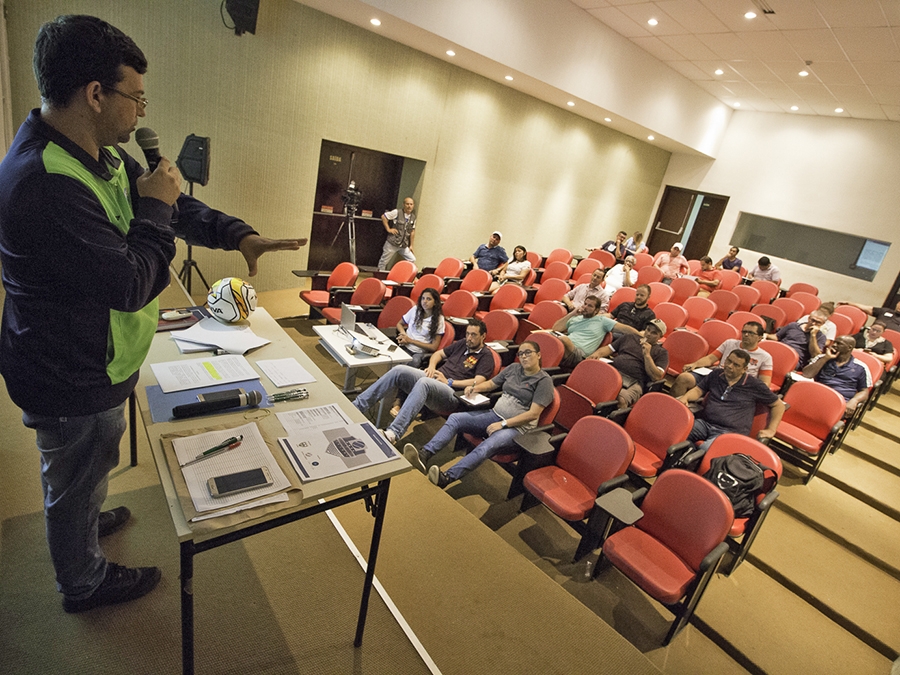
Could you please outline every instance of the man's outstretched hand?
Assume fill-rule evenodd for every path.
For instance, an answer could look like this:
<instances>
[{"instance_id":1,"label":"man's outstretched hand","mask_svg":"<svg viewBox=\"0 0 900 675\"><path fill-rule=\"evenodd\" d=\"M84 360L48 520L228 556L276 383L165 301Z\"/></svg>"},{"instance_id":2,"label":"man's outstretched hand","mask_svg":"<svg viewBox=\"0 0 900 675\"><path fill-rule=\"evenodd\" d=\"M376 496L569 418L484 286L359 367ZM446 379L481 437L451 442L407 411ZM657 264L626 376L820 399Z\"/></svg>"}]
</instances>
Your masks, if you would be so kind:
<instances>
[{"instance_id":1,"label":"man's outstretched hand","mask_svg":"<svg viewBox=\"0 0 900 675\"><path fill-rule=\"evenodd\" d=\"M248 275L251 277L256 275L258 267L257 262L260 256L271 251L296 250L307 244L308 240L306 238L298 239L285 239L275 240L263 237L256 234L250 234L241 239L239 245L239 249L246 261L248 266Z\"/></svg>"}]
</instances>

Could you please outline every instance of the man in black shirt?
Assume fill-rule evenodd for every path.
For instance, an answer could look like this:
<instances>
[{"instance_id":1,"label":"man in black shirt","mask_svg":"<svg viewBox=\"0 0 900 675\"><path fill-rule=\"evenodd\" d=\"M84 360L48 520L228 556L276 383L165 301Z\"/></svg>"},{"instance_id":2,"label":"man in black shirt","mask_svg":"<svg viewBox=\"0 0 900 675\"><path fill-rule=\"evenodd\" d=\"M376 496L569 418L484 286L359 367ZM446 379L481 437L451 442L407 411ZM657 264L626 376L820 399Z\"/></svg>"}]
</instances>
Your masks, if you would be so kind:
<instances>
[{"instance_id":1,"label":"man in black shirt","mask_svg":"<svg viewBox=\"0 0 900 675\"><path fill-rule=\"evenodd\" d=\"M880 319L874 322L868 329L863 328L860 332L852 336L855 341L855 348L861 349L870 353L885 364L885 368L893 359L894 345L885 338L883 334L886 329L886 325L884 321Z\"/></svg>"},{"instance_id":2,"label":"man in black shirt","mask_svg":"<svg viewBox=\"0 0 900 675\"><path fill-rule=\"evenodd\" d=\"M617 397L619 409L633 406L643 393L649 383L664 379L669 360L668 352L659 342L666 330L666 324L658 318L649 322L642 335L632 334L621 334L609 345L600 348L597 353L597 358L612 358L612 365L621 373L623 386Z\"/></svg>"},{"instance_id":3,"label":"man in black shirt","mask_svg":"<svg viewBox=\"0 0 900 675\"><path fill-rule=\"evenodd\" d=\"M610 316L620 323L632 327L638 331L643 331L647 326L649 322L656 318L655 313L649 308L648 303L651 291L648 285L644 284L639 286L635 289L635 302L623 302L611 312Z\"/></svg>"},{"instance_id":4,"label":"man in black shirt","mask_svg":"<svg viewBox=\"0 0 900 675\"><path fill-rule=\"evenodd\" d=\"M852 302L839 302L838 305L849 305L857 308L867 313L884 322L886 329L900 331L900 302L898 302L894 308L886 307L875 307Z\"/></svg>"}]
</instances>

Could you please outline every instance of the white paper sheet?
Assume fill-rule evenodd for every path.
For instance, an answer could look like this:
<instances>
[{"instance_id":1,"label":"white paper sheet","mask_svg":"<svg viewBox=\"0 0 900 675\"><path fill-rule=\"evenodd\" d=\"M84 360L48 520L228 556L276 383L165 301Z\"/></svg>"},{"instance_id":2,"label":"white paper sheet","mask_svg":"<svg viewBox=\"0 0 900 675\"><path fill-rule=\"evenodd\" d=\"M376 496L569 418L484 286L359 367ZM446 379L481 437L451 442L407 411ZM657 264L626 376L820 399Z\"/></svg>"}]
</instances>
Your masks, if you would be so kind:
<instances>
[{"instance_id":1,"label":"white paper sheet","mask_svg":"<svg viewBox=\"0 0 900 675\"><path fill-rule=\"evenodd\" d=\"M398 458L400 454L378 432L370 422L362 424L352 424L329 429L308 430L300 434L278 439L288 458L303 482L324 478Z\"/></svg>"},{"instance_id":2,"label":"white paper sheet","mask_svg":"<svg viewBox=\"0 0 900 675\"><path fill-rule=\"evenodd\" d=\"M256 335L248 325L228 325L212 318L206 318L179 333L178 340L198 343L206 345L214 345L233 354L243 354L252 349L257 348L269 343L270 341Z\"/></svg>"},{"instance_id":3,"label":"white paper sheet","mask_svg":"<svg viewBox=\"0 0 900 675\"><path fill-rule=\"evenodd\" d=\"M282 359L257 360L256 364L271 381L278 387L282 387L310 383L315 382L315 378L307 371L303 368L295 358L286 358Z\"/></svg>"},{"instance_id":4,"label":"white paper sheet","mask_svg":"<svg viewBox=\"0 0 900 675\"><path fill-rule=\"evenodd\" d=\"M351 424L350 420L335 403L323 406L312 407L277 413L276 415L289 436L300 435L311 430L317 430L328 429Z\"/></svg>"},{"instance_id":5,"label":"white paper sheet","mask_svg":"<svg viewBox=\"0 0 900 675\"><path fill-rule=\"evenodd\" d=\"M223 355L180 361L151 364L151 368L160 386L165 393L241 381L258 379L258 375L245 357L236 355Z\"/></svg>"}]
</instances>

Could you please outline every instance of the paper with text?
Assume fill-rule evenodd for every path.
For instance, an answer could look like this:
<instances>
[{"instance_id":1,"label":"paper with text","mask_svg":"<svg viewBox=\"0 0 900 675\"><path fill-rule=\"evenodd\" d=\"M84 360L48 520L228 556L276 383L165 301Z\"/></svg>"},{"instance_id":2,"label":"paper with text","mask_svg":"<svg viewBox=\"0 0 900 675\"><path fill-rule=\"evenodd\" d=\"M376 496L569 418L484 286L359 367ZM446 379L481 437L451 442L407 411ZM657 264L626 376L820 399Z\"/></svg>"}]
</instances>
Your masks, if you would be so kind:
<instances>
[{"instance_id":1,"label":"paper with text","mask_svg":"<svg viewBox=\"0 0 900 675\"><path fill-rule=\"evenodd\" d=\"M151 364L151 368L161 388L165 393L234 382L258 379L258 375L245 357L237 355L224 355L195 359Z\"/></svg>"}]
</instances>

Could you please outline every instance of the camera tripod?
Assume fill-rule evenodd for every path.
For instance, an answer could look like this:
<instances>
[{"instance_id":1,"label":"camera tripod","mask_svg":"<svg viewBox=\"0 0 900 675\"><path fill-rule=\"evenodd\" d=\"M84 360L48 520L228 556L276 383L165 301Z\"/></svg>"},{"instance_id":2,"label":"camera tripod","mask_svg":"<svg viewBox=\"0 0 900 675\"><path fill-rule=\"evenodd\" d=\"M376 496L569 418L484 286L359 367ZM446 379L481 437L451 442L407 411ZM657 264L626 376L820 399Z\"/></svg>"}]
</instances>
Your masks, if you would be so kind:
<instances>
[{"instance_id":1,"label":"camera tripod","mask_svg":"<svg viewBox=\"0 0 900 675\"><path fill-rule=\"evenodd\" d=\"M208 293L209 286L197 263L192 256L192 247L189 243L187 246L187 256L183 263L178 275L179 279L184 286L188 294L192 296L192 271L196 271ZM189 189L188 194L193 197L194 182L188 181Z\"/></svg>"}]
</instances>

